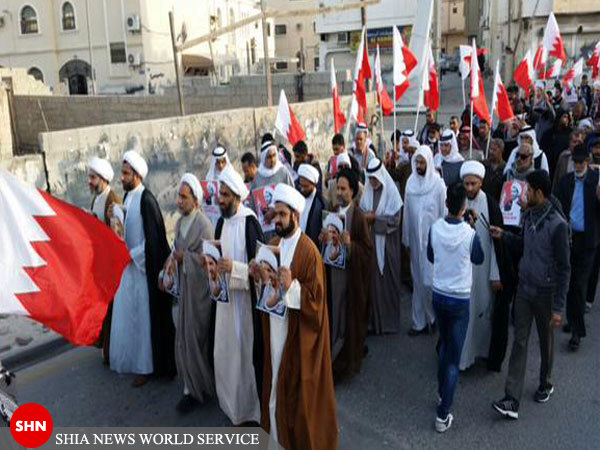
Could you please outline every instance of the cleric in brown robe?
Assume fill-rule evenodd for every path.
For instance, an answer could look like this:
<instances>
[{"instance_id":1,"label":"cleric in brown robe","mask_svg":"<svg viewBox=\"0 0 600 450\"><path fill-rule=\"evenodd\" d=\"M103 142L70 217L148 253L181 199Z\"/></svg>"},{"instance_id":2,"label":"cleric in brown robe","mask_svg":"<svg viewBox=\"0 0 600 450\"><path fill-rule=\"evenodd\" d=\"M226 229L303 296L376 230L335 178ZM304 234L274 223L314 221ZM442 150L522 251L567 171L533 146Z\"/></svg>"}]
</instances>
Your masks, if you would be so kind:
<instances>
[{"instance_id":1,"label":"cleric in brown robe","mask_svg":"<svg viewBox=\"0 0 600 450\"><path fill-rule=\"evenodd\" d=\"M367 335L370 303L370 294L369 285L363 281L370 279L371 263L373 247L368 225L364 215L354 200L359 189L358 176L349 169L343 169L338 172L337 179L338 213L345 215L346 231L342 237L347 250L346 267L343 269L327 265L329 288L328 308L330 319L331 341L334 376L338 379L357 374L360 370L362 360L364 356L365 340Z\"/></svg>"},{"instance_id":2,"label":"cleric in brown robe","mask_svg":"<svg viewBox=\"0 0 600 450\"><path fill-rule=\"evenodd\" d=\"M114 177L114 172L110 163L108 160L95 157L88 162L88 184L90 192L93 196L90 209L92 214L107 225L110 226L110 216L109 211L112 205L121 203L121 199L111 188L110 184ZM96 346L102 348L103 361L105 365L109 365L110 332L110 328L112 317L112 301L108 307L101 332Z\"/></svg>"},{"instance_id":3,"label":"cleric in brown robe","mask_svg":"<svg viewBox=\"0 0 600 450\"><path fill-rule=\"evenodd\" d=\"M279 183L274 193L276 232L278 236L271 244L279 246L280 252L279 280L284 293L280 301L286 310L283 316L263 313L264 346L264 368L261 425L283 448L309 450L318 449L329 450L338 448L338 431L330 352L329 325L326 302L325 268L319 251L309 237L299 229L299 218L305 204L305 198L292 187ZM260 275L257 263L252 263L252 273L256 280Z\"/></svg>"}]
</instances>

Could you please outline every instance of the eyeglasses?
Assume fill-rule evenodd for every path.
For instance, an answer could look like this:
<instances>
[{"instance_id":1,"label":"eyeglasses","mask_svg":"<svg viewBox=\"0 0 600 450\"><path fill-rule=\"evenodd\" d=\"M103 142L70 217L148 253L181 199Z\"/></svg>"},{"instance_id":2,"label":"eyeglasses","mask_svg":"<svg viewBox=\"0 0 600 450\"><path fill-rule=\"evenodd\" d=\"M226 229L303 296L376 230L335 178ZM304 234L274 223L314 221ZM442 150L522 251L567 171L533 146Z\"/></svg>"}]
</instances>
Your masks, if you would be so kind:
<instances>
[{"instance_id":1,"label":"eyeglasses","mask_svg":"<svg viewBox=\"0 0 600 450\"><path fill-rule=\"evenodd\" d=\"M528 154L518 153L518 157L522 160L527 160L531 155L532 157L532 154Z\"/></svg>"}]
</instances>

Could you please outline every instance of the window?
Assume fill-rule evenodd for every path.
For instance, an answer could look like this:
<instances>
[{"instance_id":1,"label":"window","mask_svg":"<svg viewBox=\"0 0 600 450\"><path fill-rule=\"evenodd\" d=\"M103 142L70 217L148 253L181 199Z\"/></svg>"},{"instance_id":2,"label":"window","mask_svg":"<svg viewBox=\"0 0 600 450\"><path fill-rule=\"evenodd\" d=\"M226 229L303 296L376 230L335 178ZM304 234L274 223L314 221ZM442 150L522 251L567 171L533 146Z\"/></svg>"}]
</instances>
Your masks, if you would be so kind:
<instances>
[{"instance_id":1,"label":"window","mask_svg":"<svg viewBox=\"0 0 600 450\"><path fill-rule=\"evenodd\" d=\"M286 62L276 62L275 67L278 70L287 70L288 68L288 63Z\"/></svg>"},{"instance_id":2,"label":"window","mask_svg":"<svg viewBox=\"0 0 600 450\"><path fill-rule=\"evenodd\" d=\"M301 32L303 28L303 27L302 23L297 23L296 26L296 30L299 32Z\"/></svg>"},{"instance_id":3,"label":"window","mask_svg":"<svg viewBox=\"0 0 600 450\"><path fill-rule=\"evenodd\" d=\"M33 7L27 5L22 8L20 18L21 16L21 34L37 34L39 31L37 18L37 14Z\"/></svg>"},{"instance_id":4,"label":"window","mask_svg":"<svg viewBox=\"0 0 600 450\"><path fill-rule=\"evenodd\" d=\"M122 63L126 63L127 59L125 47L125 42L119 42L110 44L110 49L111 63L115 64Z\"/></svg>"},{"instance_id":5,"label":"window","mask_svg":"<svg viewBox=\"0 0 600 450\"><path fill-rule=\"evenodd\" d=\"M329 34L325 33L324 33L320 35L320 40L323 42L327 42L329 39Z\"/></svg>"},{"instance_id":6,"label":"window","mask_svg":"<svg viewBox=\"0 0 600 450\"><path fill-rule=\"evenodd\" d=\"M252 38L250 43L251 57L251 63L253 66L256 62L256 39L254 38Z\"/></svg>"},{"instance_id":7,"label":"window","mask_svg":"<svg viewBox=\"0 0 600 450\"><path fill-rule=\"evenodd\" d=\"M286 35L287 33L287 29L286 25L275 25L275 35Z\"/></svg>"},{"instance_id":8,"label":"window","mask_svg":"<svg viewBox=\"0 0 600 450\"><path fill-rule=\"evenodd\" d=\"M76 28L75 17L75 13L73 5L69 2L65 2L62 7L62 26L63 30L75 30Z\"/></svg>"},{"instance_id":9,"label":"window","mask_svg":"<svg viewBox=\"0 0 600 450\"><path fill-rule=\"evenodd\" d=\"M39 81L44 82L44 79L43 74L40 69L36 67L33 67L29 69L27 73L34 78Z\"/></svg>"},{"instance_id":10,"label":"window","mask_svg":"<svg viewBox=\"0 0 600 450\"><path fill-rule=\"evenodd\" d=\"M319 57L315 57L314 60L314 71L318 71L319 69Z\"/></svg>"},{"instance_id":11,"label":"window","mask_svg":"<svg viewBox=\"0 0 600 450\"><path fill-rule=\"evenodd\" d=\"M455 14L458 12L458 8L457 7L453 7L452 11L454 15Z\"/></svg>"},{"instance_id":12,"label":"window","mask_svg":"<svg viewBox=\"0 0 600 450\"><path fill-rule=\"evenodd\" d=\"M271 24L269 23L267 23L267 36L270 37L271 35Z\"/></svg>"},{"instance_id":13,"label":"window","mask_svg":"<svg viewBox=\"0 0 600 450\"><path fill-rule=\"evenodd\" d=\"M344 32L340 32L342 33L337 33L337 39L338 43L347 44L348 42L348 33Z\"/></svg>"}]
</instances>

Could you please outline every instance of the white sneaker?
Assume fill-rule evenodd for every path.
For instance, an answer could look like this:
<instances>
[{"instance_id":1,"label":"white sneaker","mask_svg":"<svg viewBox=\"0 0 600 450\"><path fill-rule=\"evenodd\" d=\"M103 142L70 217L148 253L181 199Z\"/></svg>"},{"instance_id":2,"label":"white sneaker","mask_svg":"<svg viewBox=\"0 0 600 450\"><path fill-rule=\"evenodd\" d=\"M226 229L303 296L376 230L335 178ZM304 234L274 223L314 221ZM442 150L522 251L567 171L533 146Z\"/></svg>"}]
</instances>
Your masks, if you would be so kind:
<instances>
[{"instance_id":1,"label":"white sneaker","mask_svg":"<svg viewBox=\"0 0 600 450\"><path fill-rule=\"evenodd\" d=\"M436 416L435 425L436 432L443 433L448 430L451 426L453 421L453 415L449 413L445 419L442 419Z\"/></svg>"}]
</instances>

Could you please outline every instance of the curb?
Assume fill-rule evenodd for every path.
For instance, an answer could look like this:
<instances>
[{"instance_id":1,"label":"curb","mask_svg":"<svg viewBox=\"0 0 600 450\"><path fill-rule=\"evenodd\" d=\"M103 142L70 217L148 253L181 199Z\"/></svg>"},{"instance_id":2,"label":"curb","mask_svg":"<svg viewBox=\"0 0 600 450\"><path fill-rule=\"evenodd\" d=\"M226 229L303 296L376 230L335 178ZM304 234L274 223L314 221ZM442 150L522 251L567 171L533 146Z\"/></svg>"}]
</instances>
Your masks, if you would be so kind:
<instances>
[{"instance_id":1,"label":"curb","mask_svg":"<svg viewBox=\"0 0 600 450\"><path fill-rule=\"evenodd\" d=\"M33 347L25 349L2 360L2 365L11 371L16 372L30 366L51 358L75 347L62 337L58 336Z\"/></svg>"}]
</instances>

